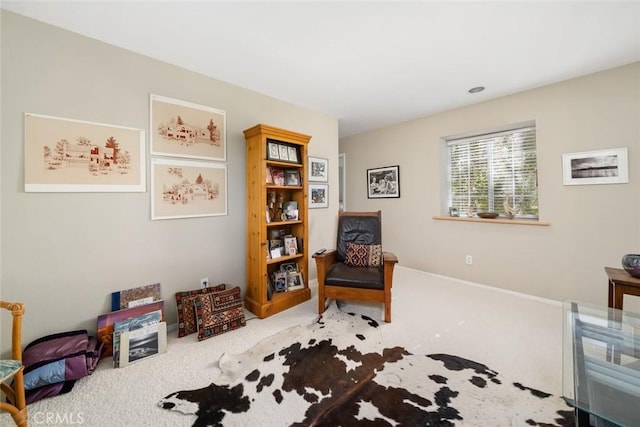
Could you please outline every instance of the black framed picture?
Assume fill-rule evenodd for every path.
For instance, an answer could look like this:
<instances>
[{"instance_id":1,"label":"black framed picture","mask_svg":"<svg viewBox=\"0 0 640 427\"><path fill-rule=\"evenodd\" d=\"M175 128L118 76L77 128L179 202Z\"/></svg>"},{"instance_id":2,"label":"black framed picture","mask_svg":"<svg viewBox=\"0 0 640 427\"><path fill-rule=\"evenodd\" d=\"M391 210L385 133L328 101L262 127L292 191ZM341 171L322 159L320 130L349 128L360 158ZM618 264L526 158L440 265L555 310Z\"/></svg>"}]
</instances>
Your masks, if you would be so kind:
<instances>
[{"instance_id":1,"label":"black framed picture","mask_svg":"<svg viewBox=\"0 0 640 427\"><path fill-rule=\"evenodd\" d=\"M279 146L277 143L273 142L268 142L268 146L267 159L272 160L280 160L279 151Z\"/></svg>"},{"instance_id":2,"label":"black framed picture","mask_svg":"<svg viewBox=\"0 0 640 427\"><path fill-rule=\"evenodd\" d=\"M367 190L368 198L400 198L400 189L399 166L397 165L378 168L367 169L367 178L368 188Z\"/></svg>"},{"instance_id":3,"label":"black framed picture","mask_svg":"<svg viewBox=\"0 0 640 427\"><path fill-rule=\"evenodd\" d=\"M300 177L300 173L298 170L294 169L287 169L285 172L285 185L290 186L300 186L301 184Z\"/></svg>"}]
</instances>

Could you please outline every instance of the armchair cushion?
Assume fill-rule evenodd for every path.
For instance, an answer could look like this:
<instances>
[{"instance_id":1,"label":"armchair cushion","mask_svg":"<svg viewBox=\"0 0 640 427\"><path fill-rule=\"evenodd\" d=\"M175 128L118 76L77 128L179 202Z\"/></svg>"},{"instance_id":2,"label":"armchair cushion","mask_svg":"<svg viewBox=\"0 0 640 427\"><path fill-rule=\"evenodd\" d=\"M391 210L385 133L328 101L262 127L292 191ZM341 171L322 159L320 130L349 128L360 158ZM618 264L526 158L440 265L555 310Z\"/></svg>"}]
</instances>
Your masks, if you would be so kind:
<instances>
[{"instance_id":1,"label":"armchair cushion","mask_svg":"<svg viewBox=\"0 0 640 427\"><path fill-rule=\"evenodd\" d=\"M372 245L356 244L349 242L347 245L347 249L345 263L347 265L355 267L365 267L370 266L377 267L381 265L382 261L382 246L379 244Z\"/></svg>"},{"instance_id":2,"label":"armchair cushion","mask_svg":"<svg viewBox=\"0 0 640 427\"><path fill-rule=\"evenodd\" d=\"M373 289L380 290L384 289L384 269L377 267L352 267L339 262L332 265L327 269L325 277L324 284L328 286L336 286L366 289Z\"/></svg>"}]
</instances>

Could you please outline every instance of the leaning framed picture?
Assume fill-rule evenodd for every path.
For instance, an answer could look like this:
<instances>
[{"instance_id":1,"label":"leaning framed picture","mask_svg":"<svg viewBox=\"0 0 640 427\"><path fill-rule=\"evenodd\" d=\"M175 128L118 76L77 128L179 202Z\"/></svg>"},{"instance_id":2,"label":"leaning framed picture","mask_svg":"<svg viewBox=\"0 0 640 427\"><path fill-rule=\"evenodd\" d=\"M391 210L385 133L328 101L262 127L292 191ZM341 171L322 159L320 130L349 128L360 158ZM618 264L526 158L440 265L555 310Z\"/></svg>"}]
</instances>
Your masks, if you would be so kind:
<instances>
[{"instance_id":1,"label":"leaning framed picture","mask_svg":"<svg viewBox=\"0 0 640 427\"><path fill-rule=\"evenodd\" d=\"M152 187L151 204L151 219L155 220L189 218L227 215L227 168L226 164L188 160L153 158L151 170Z\"/></svg>"},{"instance_id":2,"label":"leaning framed picture","mask_svg":"<svg viewBox=\"0 0 640 427\"><path fill-rule=\"evenodd\" d=\"M367 189L368 198L400 198L400 189L399 166L388 166L386 167L367 169L367 175L368 191Z\"/></svg>"},{"instance_id":3,"label":"leaning framed picture","mask_svg":"<svg viewBox=\"0 0 640 427\"><path fill-rule=\"evenodd\" d=\"M308 206L311 210L311 208L328 208L328 184L309 184L308 189L309 198L309 202Z\"/></svg>"},{"instance_id":4,"label":"leaning framed picture","mask_svg":"<svg viewBox=\"0 0 640 427\"><path fill-rule=\"evenodd\" d=\"M328 182L328 159L314 157L308 156L309 166L309 175L308 182Z\"/></svg>"},{"instance_id":5,"label":"leaning framed picture","mask_svg":"<svg viewBox=\"0 0 640 427\"><path fill-rule=\"evenodd\" d=\"M615 149L610 149L594 151L562 154L563 170L563 185L571 185L608 184L624 183L628 183L628 171L627 148L619 148Z\"/></svg>"},{"instance_id":6,"label":"leaning framed picture","mask_svg":"<svg viewBox=\"0 0 640 427\"><path fill-rule=\"evenodd\" d=\"M223 110L157 95L150 94L150 147L151 155L191 158L205 160L226 161L226 114Z\"/></svg>"},{"instance_id":7,"label":"leaning framed picture","mask_svg":"<svg viewBox=\"0 0 640 427\"><path fill-rule=\"evenodd\" d=\"M146 192L145 131L141 129L42 115L26 113L24 117L25 130L25 192Z\"/></svg>"}]
</instances>

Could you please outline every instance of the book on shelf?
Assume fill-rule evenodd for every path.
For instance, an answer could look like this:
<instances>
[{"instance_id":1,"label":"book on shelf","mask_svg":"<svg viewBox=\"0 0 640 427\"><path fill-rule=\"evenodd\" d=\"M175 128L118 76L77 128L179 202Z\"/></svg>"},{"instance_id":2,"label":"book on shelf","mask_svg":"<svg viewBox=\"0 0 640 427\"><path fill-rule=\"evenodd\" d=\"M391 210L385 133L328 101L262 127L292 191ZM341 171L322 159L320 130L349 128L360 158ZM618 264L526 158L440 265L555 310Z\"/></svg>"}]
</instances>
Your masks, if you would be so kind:
<instances>
[{"instance_id":1,"label":"book on shelf","mask_svg":"<svg viewBox=\"0 0 640 427\"><path fill-rule=\"evenodd\" d=\"M135 362L166 352L167 344L166 322L155 323L139 329L123 332L121 335L119 366L123 367Z\"/></svg>"}]
</instances>

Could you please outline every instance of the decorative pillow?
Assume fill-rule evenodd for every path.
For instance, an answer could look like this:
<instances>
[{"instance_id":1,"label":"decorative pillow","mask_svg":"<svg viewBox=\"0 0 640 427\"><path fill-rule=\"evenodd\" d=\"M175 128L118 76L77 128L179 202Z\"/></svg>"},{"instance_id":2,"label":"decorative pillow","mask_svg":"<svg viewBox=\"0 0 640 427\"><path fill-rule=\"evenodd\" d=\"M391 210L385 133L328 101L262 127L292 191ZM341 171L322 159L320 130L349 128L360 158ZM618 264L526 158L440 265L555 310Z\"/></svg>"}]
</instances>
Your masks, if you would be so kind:
<instances>
[{"instance_id":1,"label":"decorative pillow","mask_svg":"<svg viewBox=\"0 0 640 427\"><path fill-rule=\"evenodd\" d=\"M246 323L240 287L233 287L235 288L209 294L197 296L193 301L195 314L198 330L198 339L199 341L245 326Z\"/></svg>"},{"instance_id":2,"label":"decorative pillow","mask_svg":"<svg viewBox=\"0 0 640 427\"><path fill-rule=\"evenodd\" d=\"M380 266L382 262L382 250L381 245L367 245L347 243L347 249L345 263L346 265L358 267L373 266Z\"/></svg>"},{"instance_id":3,"label":"decorative pillow","mask_svg":"<svg viewBox=\"0 0 640 427\"><path fill-rule=\"evenodd\" d=\"M197 296L225 290L227 285L221 284L219 285L190 291L178 292L175 295L178 317L178 338L197 332L197 326L194 311L193 301Z\"/></svg>"}]
</instances>

